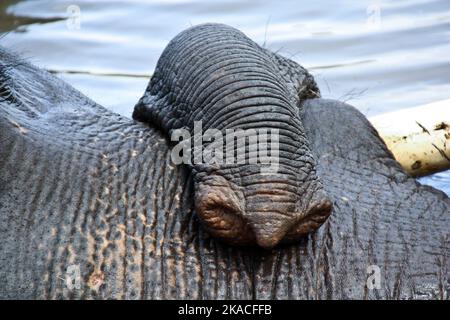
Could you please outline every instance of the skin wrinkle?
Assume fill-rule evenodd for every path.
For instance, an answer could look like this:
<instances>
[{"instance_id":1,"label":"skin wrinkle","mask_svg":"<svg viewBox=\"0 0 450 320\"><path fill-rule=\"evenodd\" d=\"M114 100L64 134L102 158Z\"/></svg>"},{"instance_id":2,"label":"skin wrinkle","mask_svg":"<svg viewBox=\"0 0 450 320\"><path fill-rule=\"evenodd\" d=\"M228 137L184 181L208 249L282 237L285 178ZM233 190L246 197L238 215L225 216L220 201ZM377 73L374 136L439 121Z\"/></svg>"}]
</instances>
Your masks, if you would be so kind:
<instances>
[{"instance_id":1,"label":"skin wrinkle","mask_svg":"<svg viewBox=\"0 0 450 320\"><path fill-rule=\"evenodd\" d=\"M234 107L234 103L239 106L238 102L242 102L246 100L255 99L267 99L272 98L273 100L269 106L266 100L266 103L254 104L253 106L260 106L261 111L265 111L262 107L265 106L269 108L267 111L273 112L273 109L277 109L277 113L281 115L285 115L289 117L294 117L295 114L282 110L283 104L279 103L279 99L278 96L260 95L262 94L254 95L249 94L244 97L237 97L234 101L230 101L228 105L217 113L206 122L205 121L205 126L210 127L215 127L222 121L221 116L229 116L235 113L238 113L246 110L241 110L242 108L238 108ZM256 85L251 85L250 81L254 79L246 77L245 79L238 81L245 82L249 87L238 87L233 91L228 93L231 97L233 95L237 92L242 92L242 90L249 89L253 88ZM253 107L247 104L243 106L247 109ZM265 85L259 85L259 88L263 88ZM222 96L221 98L226 98L226 96ZM210 107L214 108L214 104Z\"/></svg>"},{"instance_id":2,"label":"skin wrinkle","mask_svg":"<svg viewBox=\"0 0 450 320\"><path fill-rule=\"evenodd\" d=\"M270 88L272 93L278 93L276 98L280 100L284 99L283 94L285 94L281 88L277 88L278 84L275 79L271 79L265 74L261 72L255 72L255 66L251 69L247 68L242 71L236 72L240 69L235 68L230 70L221 70L217 72L221 75L219 76L212 77L210 84L206 83L200 83L199 88L210 88L212 89L205 92L200 92L198 96L193 96L192 105L198 107L198 110L192 110L192 116L187 120L190 121L198 117L199 113L204 112L205 108L210 108L210 104L214 106L215 103L220 102L229 95L238 93L245 88L246 83L249 88L253 88L257 85L259 90L267 89L264 91L268 92ZM242 87L235 86L241 83ZM254 82L253 86L251 85L253 80ZM186 88L186 90L190 90L190 88ZM235 88L238 90L231 90ZM279 106L286 106L282 104ZM204 98L203 95L207 95Z\"/></svg>"},{"instance_id":3,"label":"skin wrinkle","mask_svg":"<svg viewBox=\"0 0 450 320\"><path fill-rule=\"evenodd\" d=\"M182 100L189 100L193 97L199 96L199 89L201 83L206 87L226 76L235 73L239 70L243 70L243 72L250 73L249 75L258 76L264 76L265 79L282 90L276 78L261 71L260 65L258 63L263 64L268 62L260 59L257 59L253 56L246 57L248 61L242 61L243 58L242 53L249 48L241 48L230 54L226 47L222 49L228 53L225 57L227 58L222 61L212 60L208 60L206 65L202 65L202 69L199 70L197 65L190 66L195 70L190 77L184 80L190 84L190 87L195 90L187 90L186 92L182 92L179 98ZM201 82L205 80L206 75L214 74L217 73L216 78L209 78L209 82L205 83ZM212 63L212 67L208 67L208 63ZM192 72L192 70L188 70L187 73ZM194 76L194 80L190 78ZM238 56L235 59L234 56ZM221 88L219 87L219 93ZM210 71L209 69L213 67Z\"/></svg>"},{"instance_id":4,"label":"skin wrinkle","mask_svg":"<svg viewBox=\"0 0 450 320\"><path fill-rule=\"evenodd\" d=\"M311 224L307 222L316 215L323 216L318 221L323 221L331 212L331 203L328 199L315 172L315 162L309 148L296 107L300 102L295 99L276 64L279 59L272 58L272 54L262 49L240 32L227 26L210 24L191 28L175 37L162 54L145 95L135 107L134 118L141 121L156 121L167 134L180 127L194 128L193 121L202 119L203 131L209 128L224 129L277 129L280 133L280 143L281 171L293 171L290 175L275 174L275 179L253 172L248 165L218 165L208 180L202 172L207 165L194 169L196 211L209 233L229 243L245 245L256 243L269 249L284 239L291 241L303 236L319 227L320 223ZM242 203L233 209L227 208L227 202L237 192ZM270 190L277 185L285 191L284 197L272 197ZM213 181L223 179L229 182L229 187L218 187ZM247 238L239 233L248 228L252 229ZM304 227L293 226L303 220ZM262 200L254 196L260 193ZM213 203L208 198L216 198ZM226 220L236 215L236 219ZM291 229L293 233L286 234Z\"/></svg>"},{"instance_id":5,"label":"skin wrinkle","mask_svg":"<svg viewBox=\"0 0 450 320\"><path fill-rule=\"evenodd\" d=\"M264 75L268 81L275 85L278 85L275 78L271 79L267 77L268 76L254 69L258 66L257 61L251 62L252 61L242 62L242 56L240 52L238 52L227 56L227 60L221 62L211 61L212 65L205 70L204 71L196 70L201 76L204 72L213 73L219 71L221 71L222 74L217 77L209 82L203 85L207 86L220 79L229 76L230 72L235 73L240 70L245 70L248 72L248 68L252 68L251 76L260 76ZM189 100L192 96L196 96L198 93L199 82L203 79L198 75L192 83L192 87L197 88L189 93L185 100ZM178 99L184 100L184 96L182 96ZM236 56L236 58L231 58L231 56Z\"/></svg>"},{"instance_id":6,"label":"skin wrinkle","mask_svg":"<svg viewBox=\"0 0 450 320\"><path fill-rule=\"evenodd\" d=\"M198 56L196 54L192 55L188 53L190 51L184 52L178 48L170 48L170 45L167 47L174 52L172 59L166 63L171 64L177 61L182 57L189 57L191 62ZM187 46L183 44L184 48L188 47L191 51L196 50L203 52L202 54L207 52L212 49L220 49L219 44L223 47L228 43L223 43L223 39L219 42L209 43L209 49L203 50L198 50L201 49L192 44ZM248 46L243 45L239 43L232 42L228 44L233 45L233 46L241 55L249 50ZM188 78L190 75L194 75L191 70L187 70L181 69L180 72L186 74ZM198 35L197 37L201 45L204 45L204 36ZM195 67L196 65L194 62L193 64L185 65L185 68L191 67ZM230 48L226 46L224 53L229 53ZM203 72L196 73L200 76L204 76ZM258 56L253 55L252 59L258 58ZM169 76L167 74L162 74L161 77ZM176 79L170 79L176 81L172 83L177 85ZM208 34L205 36L212 36L212 34ZM184 94L190 94L189 91ZM174 51L179 51L178 54ZM216 35L220 37L220 34ZM159 72L159 69L155 70ZM215 54L217 57L217 52ZM217 60L214 61L217 62Z\"/></svg>"},{"instance_id":7,"label":"skin wrinkle","mask_svg":"<svg viewBox=\"0 0 450 320\"><path fill-rule=\"evenodd\" d=\"M178 49L173 51L176 51L174 52L173 56L176 56L178 60L179 57L177 55L178 52L176 52L177 50L179 51L183 51ZM200 36L204 34L200 34L197 38L199 39L203 38ZM186 90L184 91L189 93L193 90ZM166 90L158 90L155 92L159 92L164 91ZM187 46L188 48L192 48L194 46ZM171 44L169 44L168 48L171 48ZM157 74L158 72L158 67L155 73ZM154 77L152 80L156 78L158 77ZM187 73L190 74L190 73L191 72ZM214 92L213 90L212 92ZM153 87L154 89L154 86Z\"/></svg>"},{"instance_id":8,"label":"skin wrinkle","mask_svg":"<svg viewBox=\"0 0 450 320\"><path fill-rule=\"evenodd\" d=\"M170 164L170 144L160 131L116 115L104 109L55 77L25 63L10 69L16 87L14 104L0 100L0 218L0 298L55 298L115 299L124 297L150 299L155 298L296 299L327 298L368 299L447 299L450 291L446 278L449 268L447 237L450 224L450 200L445 194L433 188L420 185L403 171L364 116L352 107L336 101L319 99L305 101L299 109L307 138L317 162L317 172L334 204L334 212L321 228L291 245L281 245L271 251L228 246L207 235L193 209L194 171L177 165L168 171L164 167ZM70 290L58 276L65 277L65 269L69 263L79 265L82 277L80 290ZM104 263L104 280L98 291L91 290L87 284L95 267L90 259L96 252L102 251L93 263ZM365 284L367 280L366 268L371 264L377 264L381 270L382 289L369 290ZM139 218L138 208L145 213L147 220L143 238L136 234ZM123 246L125 222L129 228L130 248ZM240 171L230 167L230 173L241 186ZM34 223L25 223L22 213L31 211ZM38 201L31 196L43 183L46 189L41 192ZM119 205L124 191L128 195L129 207ZM213 184L218 180L203 170L197 178L208 177ZM135 266L141 260L144 266L143 272L135 272ZM103 220L111 230L109 235L102 225ZM95 218L89 218L93 202ZM217 186L230 185L219 180ZM298 187L309 188L306 181ZM0 52L0 64L6 54ZM27 129L25 135L17 126ZM145 199L138 203L134 196ZM126 259L128 268L121 268ZM27 242L26 248L17 245Z\"/></svg>"}]
</instances>

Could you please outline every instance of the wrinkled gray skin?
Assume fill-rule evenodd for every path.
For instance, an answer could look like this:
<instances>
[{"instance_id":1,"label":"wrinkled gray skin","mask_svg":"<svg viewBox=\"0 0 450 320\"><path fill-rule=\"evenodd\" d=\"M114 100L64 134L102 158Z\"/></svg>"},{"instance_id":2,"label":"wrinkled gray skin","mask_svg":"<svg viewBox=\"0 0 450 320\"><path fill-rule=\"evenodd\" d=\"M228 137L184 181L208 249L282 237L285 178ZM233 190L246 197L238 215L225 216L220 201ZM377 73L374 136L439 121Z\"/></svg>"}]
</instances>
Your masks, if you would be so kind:
<instances>
[{"instance_id":1,"label":"wrinkled gray skin","mask_svg":"<svg viewBox=\"0 0 450 320\"><path fill-rule=\"evenodd\" d=\"M209 129L221 130L224 137L228 130L268 130L279 130L279 158L277 171L272 173L261 172L261 164L249 163L248 156L250 147L246 147L246 164L208 164L204 162L192 165L195 194L194 200L196 211L206 230L213 236L232 244L245 245L257 244L270 249L281 241L293 241L317 229L331 213L331 204L316 174L316 163L309 146L299 113L300 104L307 98L318 94L315 82L305 69L261 48L239 31L226 25L208 24L191 28L181 33L172 40L162 54L145 94L134 109L133 118L160 127L169 138L175 129L186 128L194 135L194 121L202 121L203 132ZM234 143L234 152L238 151L238 144Z\"/></svg>"},{"instance_id":2,"label":"wrinkled gray skin","mask_svg":"<svg viewBox=\"0 0 450 320\"><path fill-rule=\"evenodd\" d=\"M271 250L231 246L215 239L205 232L204 222L195 210L197 171L192 167L172 165L170 157L171 145L166 131L111 113L55 77L0 49L0 298L128 298L132 299L197 298L285 299L408 298L447 299L450 291L449 272L450 199L440 191L421 185L403 171L364 116L352 107L340 102L298 95L300 124L307 139L299 139L311 152L317 179L322 181L324 192L333 204L333 212L321 227L292 244L278 246ZM300 88L305 79L305 70L292 62L276 56L288 92ZM380 289L367 288L367 268L373 265L379 266ZM73 277L80 270L79 287L67 286L65 279ZM138 105L146 104L148 92Z\"/></svg>"}]
</instances>

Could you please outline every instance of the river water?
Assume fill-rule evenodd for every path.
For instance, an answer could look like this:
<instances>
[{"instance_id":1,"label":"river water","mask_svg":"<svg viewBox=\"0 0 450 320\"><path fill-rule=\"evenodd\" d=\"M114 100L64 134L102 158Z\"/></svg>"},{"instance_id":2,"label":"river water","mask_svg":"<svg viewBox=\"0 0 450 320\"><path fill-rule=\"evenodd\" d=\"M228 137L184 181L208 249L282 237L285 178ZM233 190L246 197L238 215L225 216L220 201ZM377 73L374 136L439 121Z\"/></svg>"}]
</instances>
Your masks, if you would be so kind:
<instances>
[{"instance_id":1,"label":"river water","mask_svg":"<svg viewBox=\"0 0 450 320\"><path fill-rule=\"evenodd\" d=\"M0 0L0 33L6 33L0 44L20 52L35 64L53 72L105 107L129 117L134 105L143 92L160 54L170 39L183 29L203 22L221 22L239 28L257 42L302 64L314 74L324 97L342 100L352 104L368 116L450 98L450 0L395 0L390 1L372 0L337 1L333 0L309 1L276 1L232 0L228 1L186 0L77 1L39 0L30 1ZM422 183L430 184L450 194L450 171L421 179Z\"/></svg>"}]
</instances>

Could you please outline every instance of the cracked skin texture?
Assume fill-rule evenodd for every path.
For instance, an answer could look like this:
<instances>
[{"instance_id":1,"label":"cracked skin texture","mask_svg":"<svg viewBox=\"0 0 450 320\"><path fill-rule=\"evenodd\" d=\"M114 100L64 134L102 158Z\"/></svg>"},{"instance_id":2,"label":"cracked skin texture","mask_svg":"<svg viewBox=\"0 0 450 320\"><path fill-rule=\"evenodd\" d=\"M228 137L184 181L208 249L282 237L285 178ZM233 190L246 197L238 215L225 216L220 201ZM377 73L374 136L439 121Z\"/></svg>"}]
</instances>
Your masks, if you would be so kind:
<instances>
[{"instance_id":1,"label":"cracked skin texture","mask_svg":"<svg viewBox=\"0 0 450 320\"><path fill-rule=\"evenodd\" d=\"M153 125L146 125L109 112L60 80L0 49L0 297L31 299L89 298L148 299L208 299L225 298L256 299L345 299L350 298L373 299L417 298L449 299L449 252L450 200L445 194L431 187L421 185L403 171L364 116L348 104L324 99L307 99L298 110L311 153L316 162L316 174L333 205L333 212L320 228L291 244L280 245L271 250L230 246L209 236L195 212L195 185L193 168L171 165L168 136ZM68 268L75 265L80 269L80 289L68 290L64 280ZM380 289L370 290L366 287L367 269L372 264L380 267Z\"/></svg>"}]
</instances>

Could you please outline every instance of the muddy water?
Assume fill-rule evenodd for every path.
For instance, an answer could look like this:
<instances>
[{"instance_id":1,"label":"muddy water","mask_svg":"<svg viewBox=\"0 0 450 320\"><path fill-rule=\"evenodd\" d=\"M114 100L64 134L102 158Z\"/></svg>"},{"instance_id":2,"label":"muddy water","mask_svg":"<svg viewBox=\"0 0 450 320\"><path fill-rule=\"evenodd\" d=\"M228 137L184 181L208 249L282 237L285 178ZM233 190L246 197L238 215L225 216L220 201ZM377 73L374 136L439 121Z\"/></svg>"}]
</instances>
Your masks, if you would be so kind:
<instances>
[{"instance_id":1,"label":"muddy water","mask_svg":"<svg viewBox=\"0 0 450 320\"><path fill-rule=\"evenodd\" d=\"M450 0L435 0L382 1L377 0L337 2L333 0L311 1L219 1L193 0L71 1L39 0L32 1L0 0L0 32L7 32L0 44L25 54L32 62L52 71L101 104L123 115L130 116L135 103L143 92L158 58L168 41L181 30L193 25L205 22L221 22L239 28L258 43L295 60L311 70L318 82L324 97L344 100L354 105L368 116L450 98ZM422 180L423 183L431 184L450 194L450 172L445 172Z\"/></svg>"}]
</instances>

